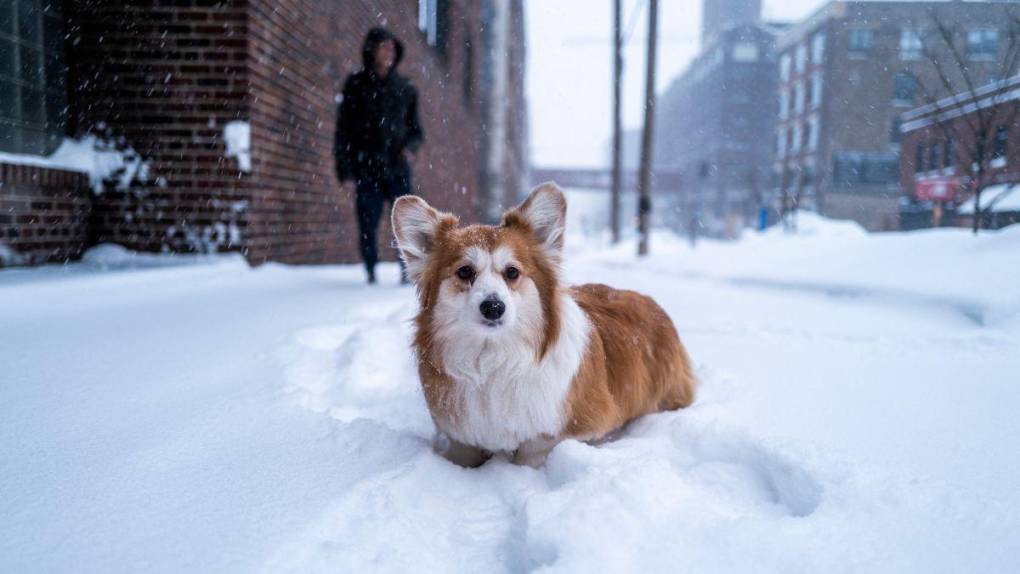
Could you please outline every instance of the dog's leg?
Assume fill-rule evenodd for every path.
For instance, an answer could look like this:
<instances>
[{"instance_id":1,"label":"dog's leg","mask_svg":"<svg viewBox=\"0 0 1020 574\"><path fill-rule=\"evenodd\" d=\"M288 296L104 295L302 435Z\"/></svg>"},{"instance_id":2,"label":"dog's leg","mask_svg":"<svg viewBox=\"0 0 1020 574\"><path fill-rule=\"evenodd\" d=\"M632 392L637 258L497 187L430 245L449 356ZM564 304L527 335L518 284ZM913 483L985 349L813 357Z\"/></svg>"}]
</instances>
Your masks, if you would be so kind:
<instances>
[{"instance_id":1,"label":"dog's leg","mask_svg":"<svg viewBox=\"0 0 1020 574\"><path fill-rule=\"evenodd\" d=\"M551 450L558 444L559 439L547 435L543 435L525 442L521 444L515 453L513 459L514 464L525 465L535 468L542 466Z\"/></svg>"},{"instance_id":2,"label":"dog's leg","mask_svg":"<svg viewBox=\"0 0 1020 574\"><path fill-rule=\"evenodd\" d=\"M437 451L448 460L460 466L468 468L475 468L480 466L486 462L492 455L490 452L473 446L463 444L444 436L444 440L437 444Z\"/></svg>"}]
</instances>

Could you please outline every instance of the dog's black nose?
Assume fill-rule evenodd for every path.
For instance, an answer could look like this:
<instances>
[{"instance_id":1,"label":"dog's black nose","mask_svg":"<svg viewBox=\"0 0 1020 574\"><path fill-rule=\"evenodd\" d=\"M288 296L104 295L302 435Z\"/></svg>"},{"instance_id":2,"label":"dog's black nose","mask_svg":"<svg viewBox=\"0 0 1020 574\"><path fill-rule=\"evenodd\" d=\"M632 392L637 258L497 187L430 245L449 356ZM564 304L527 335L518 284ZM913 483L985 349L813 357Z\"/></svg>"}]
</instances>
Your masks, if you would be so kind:
<instances>
[{"instance_id":1,"label":"dog's black nose","mask_svg":"<svg viewBox=\"0 0 1020 574\"><path fill-rule=\"evenodd\" d=\"M493 297L484 300L480 306L480 312L487 320L494 321L502 317L505 311L505 303Z\"/></svg>"}]
</instances>

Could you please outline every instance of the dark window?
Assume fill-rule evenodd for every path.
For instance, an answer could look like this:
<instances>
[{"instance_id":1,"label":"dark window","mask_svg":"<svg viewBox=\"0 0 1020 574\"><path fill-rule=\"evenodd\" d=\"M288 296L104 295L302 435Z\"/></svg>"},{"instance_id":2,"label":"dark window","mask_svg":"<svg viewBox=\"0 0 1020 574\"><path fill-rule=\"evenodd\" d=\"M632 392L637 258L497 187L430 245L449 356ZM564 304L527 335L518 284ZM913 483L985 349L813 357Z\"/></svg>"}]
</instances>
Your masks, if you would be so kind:
<instances>
[{"instance_id":1,"label":"dark window","mask_svg":"<svg viewBox=\"0 0 1020 574\"><path fill-rule=\"evenodd\" d=\"M908 73L898 73L894 79L894 93L893 98L895 102L911 104L915 98L917 89L917 81L916 77Z\"/></svg>"},{"instance_id":2,"label":"dark window","mask_svg":"<svg viewBox=\"0 0 1020 574\"><path fill-rule=\"evenodd\" d=\"M902 121L898 116L892 120L892 123L890 133L890 142L897 144L901 143L902 139L901 129Z\"/></svg>"},{"instance_id":3,"label":"dark window","mask_svg":"<svg viewBox=\"0 0 1020 574\"><path fill-rule=\"evenodd\" d=\"M995 136L994 158L1006 158L1008 147L1008 128L1005 126L997 126Z\"/></svg>"},{"instance_id":4,"label":"dark window","mask_svg":"<svg viewBox=\"0 0 1020 574\"><path fill-rule=\"evenodd\" d=\"M916 148L915 165L915 172L920 173L925 171L926 146L922 144L918 144L918 147Z\"/></svg>"},{"instance_id":5,"label":"dark window","mask_svg":"<svg viewBox=\"0 0 1020 574\"><path fill-rule=\"evenodd\" d=\"M938 170L940 167L939 163L942 159L941 144L939 143L933 143L930 148L929 161L929 170Z\"/></svg>"},{"instance_id":6,"label":"dark window","mask_svg":"<svg viewBox=\"0 0 1020 574\"><path fill-rule=\"evenodd\" d=\"M856 28L848 30L848 51L852 53L865 54L870 51L872 45L873 33L871 29Z\"/></svg>"},{"instance_id":7,"label":"dark window","mask_svg":"<svg viewBox=\"0 0 1020 574\"><path fill-rule=\"evenodd\" d=\"M60 1L43 3L38 0L11 0L0 3L0 151L19 153L46 154L53 150L64 135L66 98L66 71L63 53L63 17Z\"/></svg>"},{"instance_id":8,"label":"dark window","mask_svg":"<svg viewBox=\"0 0 1020 574\"><path fill-rule=\"evenodd\" d=\"M899 166L898 155L893 153L849 152L840 152L833 155L833 184L839 187L852 187L856 185L891 185L897 183L899 172Z\"/></svg>"},{"instance_id":9,"label":"dark window","mask_svg":"<svg viewBox=\"0 0 1020 574\"><path fill-rule=\"evenodd\" d=\"M981 28L968 31L967 36L967 52L969 56L983 58L993 58L997 56L998 52L998 30L990 28Z\"/></svg>"},{"instance_id":10,"label":"dark window","mask_svg":"<svg viewBox=\"0 0 1020 574\"><path fill-rule=\"evenodd\" d=\"M954 155L955 149L955 143L953 139L949 138L946 142L944 149L944 156L943 165L948 168L955 166L955 159Z\"/></svg>"}]
</instances>

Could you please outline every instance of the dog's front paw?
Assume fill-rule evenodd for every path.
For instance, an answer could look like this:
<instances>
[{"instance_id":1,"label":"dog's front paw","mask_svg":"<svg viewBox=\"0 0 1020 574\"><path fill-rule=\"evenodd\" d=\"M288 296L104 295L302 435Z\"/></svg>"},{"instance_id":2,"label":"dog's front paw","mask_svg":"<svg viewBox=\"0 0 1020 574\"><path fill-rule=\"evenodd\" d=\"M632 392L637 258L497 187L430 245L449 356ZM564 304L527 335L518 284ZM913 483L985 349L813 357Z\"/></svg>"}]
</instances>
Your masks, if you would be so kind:
<instances>
[{"instance_id":1,"label":"dog's front paw","mask_svg":"<svg viewBox=\"0 0 1020 574\"><path fill-rule=\"evenodd\" d=\"M556 437L543 436L522 443L514 454L513 461L514 464L525 465L535 468L541 467L545 462L552 449L557 445L559 441Z\"/></svg>"},{"instance_id":2,"label":"dog's front paw","mask_svg":"<svg viewBox=\"0 0 1020 574\"><path fill-rule=\"evenodd\" d=\"M445 458L453 463L466 468L477 468L484 464L493 455L488 451L472 446L460 443L454 440L444 436L437 440L435 446L435 450Z\"/></svg>"}]
</instances>

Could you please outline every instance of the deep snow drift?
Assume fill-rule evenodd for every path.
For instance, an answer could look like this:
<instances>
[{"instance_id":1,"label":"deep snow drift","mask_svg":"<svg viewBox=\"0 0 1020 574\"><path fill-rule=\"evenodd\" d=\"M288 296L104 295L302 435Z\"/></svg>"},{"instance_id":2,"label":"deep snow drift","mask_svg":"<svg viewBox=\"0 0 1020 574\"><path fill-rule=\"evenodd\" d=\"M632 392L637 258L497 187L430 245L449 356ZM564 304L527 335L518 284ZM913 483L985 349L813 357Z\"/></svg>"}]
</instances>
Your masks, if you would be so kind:
<instances>
[{"instance_id":1,"label":"deep snow drift","mask_svg":"<svg viewBox=\"0 0 1020 574\"><path fill-rule=\"evenodd\" d=\"M880 572L1008 572L1020 570L1020 416L1020 227L975 238L960 229L868 236L852 225L802 216L797 237L772 231L733 243L702 242L694 249L665 233L654 237L652 258L636 262L631 245L600 252L575 227L570 236L567 278L639 289L656 297L674 319L703 381L698 402L689 410L644 417L606 444L563 443L539 471L495 459L476 471L456 467L430 452L431 425L415 375L408 340L414 304L411 288L396 287L396 266L385 267L380 288L365 288L358 267L293 268L271 264L252 271L236 258L187 259L134 258L107 247L76 267L0 271L0 571L520 571L543 567L555 571Z\"/></svg>"}]
</instances>

